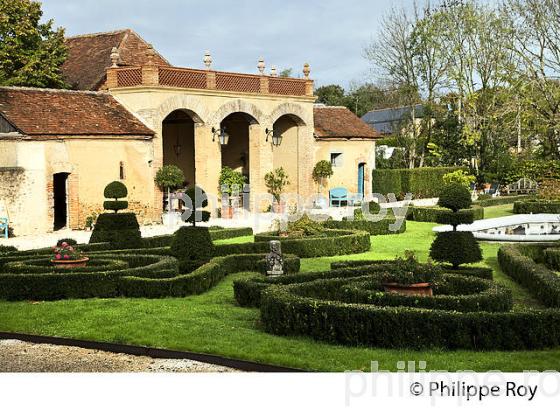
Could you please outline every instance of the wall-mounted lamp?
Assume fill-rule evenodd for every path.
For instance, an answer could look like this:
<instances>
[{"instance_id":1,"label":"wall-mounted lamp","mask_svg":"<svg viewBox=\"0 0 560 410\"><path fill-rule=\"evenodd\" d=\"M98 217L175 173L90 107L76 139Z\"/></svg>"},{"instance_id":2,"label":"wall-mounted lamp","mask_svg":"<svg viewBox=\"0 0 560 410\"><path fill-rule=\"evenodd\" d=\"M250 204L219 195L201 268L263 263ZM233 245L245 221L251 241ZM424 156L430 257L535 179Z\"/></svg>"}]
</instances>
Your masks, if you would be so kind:
<instances>
[{"instance_id":1,"label":"wall-mounted lamp","mask_svg":"<svg viewBox=\"0 0 560 410\"><path fill-rule=\"evenodd\" d=\"M181 153L182 146L178 143L177 144L173 146L174 150L175 153L177 157L179 157Z\"/></svg>"},{"instance_id":2,"label":"wall-mounted lamp","mask_svg":"<svg viewBox=\"0 0 560 410\"><path fill-rule=\"evenodd\" d=\"M215 138L217 135L221 146L227 145L229 141L229 135L226 131L225 127L220 127L222 128L216 129L214 126L212 129L213 139L213 143L215 140Z\"/></svg>"},{"instance_id":3,"label":"wall-mounted lamp","mask_svg":"<svg viewBox=\"0 0 560 410\"><path fill-rule=\"evenodd\" d=\"M271 129L266 128L265 132L266 134L266 142L268 142L270 136L272 139L272 144L275 146L280 146L283 138L282 134Z\"/></svg>"}]
</instances>

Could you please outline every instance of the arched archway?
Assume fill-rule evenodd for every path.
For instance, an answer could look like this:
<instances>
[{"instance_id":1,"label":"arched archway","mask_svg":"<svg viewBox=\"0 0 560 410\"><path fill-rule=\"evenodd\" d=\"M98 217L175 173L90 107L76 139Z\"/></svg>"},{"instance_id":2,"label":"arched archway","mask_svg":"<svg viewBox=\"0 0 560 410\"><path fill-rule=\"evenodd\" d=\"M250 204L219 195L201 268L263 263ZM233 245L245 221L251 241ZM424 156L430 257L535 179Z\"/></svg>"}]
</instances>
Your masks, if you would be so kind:
<instances>
[{"instance_id":1,"label":"arched archway","mask_svg":"<svg viewBox=\"0 0 560 410\"><path fill-rule=\"evenodd\" d=\"M282 143L278 146L273 146L273 169L282 167L286 172L289 178L290 183L286 188L286 192L291 193L299 193L299 153L300 155L299 127L306 125L301 118L293 114L284 114L277 118L273 125L273 129L274 133L282 137Z\"/></svg>"},{"instance_id":2,"label":"arched archway","mask_svg":"<svg viewBox=\"0 0 560 410\"><path fill-rule=\"evenodd\" d=\"M250 181L250 139L250 126L258 124L258 120L251 115L244 112L235 112L226 116L220 123L220 128L229 135L229 140L227 145L222 146L221 150L222 158L222 167L229 167L236 171L241 172L245 177L247 182Z\"/></svg>"},{"instance_id":3,"label":"arched archway","mask_svg":"<svg viewBox=\"0 0 560 410\"><path fill-rule=\"evenodd\" d=\"M175 165L181 169L185 175L185 179L184 183L185 187L192 186L196 183L195 179L195 122L193 113L185 109L179 109L173 111L165 117L162 123L163 165Z\"/></svg>"}]
</instances>

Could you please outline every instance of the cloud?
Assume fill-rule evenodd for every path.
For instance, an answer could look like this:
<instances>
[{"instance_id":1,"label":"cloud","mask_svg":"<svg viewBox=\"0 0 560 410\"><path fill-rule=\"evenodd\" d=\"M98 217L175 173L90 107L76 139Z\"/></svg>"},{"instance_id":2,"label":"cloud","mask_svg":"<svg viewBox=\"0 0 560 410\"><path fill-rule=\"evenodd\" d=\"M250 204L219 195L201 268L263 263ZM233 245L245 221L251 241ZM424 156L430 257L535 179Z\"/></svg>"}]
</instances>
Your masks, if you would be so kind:
<instances>
[{"instance_id":1,"label":"cloud","mask_svg":"<svg viewBox=\"0 0 560 410\"><path fill-rule=\"evenodd\" d=\"M259 57L264 57L268 67L275 65L278 69L293 68L293 75L300 75L304 62L310 62L313 76L318 85L336 83L346 86L352 81L364 81L368 79L368 63L362 57L362 49L371 39L381 16L395 4L412 5L412 0L391 1L349 0L296 1L292 0L267 2L252 0L227 1L223 0L159 0L83 0L79 1L43 0L44 17L54 19L56 25L65 27L68 35L73 35L127 28L133 28L176 66L201 68L205 49L211 51L216 69L254 73Z\"/></svg>"}]
</instances>

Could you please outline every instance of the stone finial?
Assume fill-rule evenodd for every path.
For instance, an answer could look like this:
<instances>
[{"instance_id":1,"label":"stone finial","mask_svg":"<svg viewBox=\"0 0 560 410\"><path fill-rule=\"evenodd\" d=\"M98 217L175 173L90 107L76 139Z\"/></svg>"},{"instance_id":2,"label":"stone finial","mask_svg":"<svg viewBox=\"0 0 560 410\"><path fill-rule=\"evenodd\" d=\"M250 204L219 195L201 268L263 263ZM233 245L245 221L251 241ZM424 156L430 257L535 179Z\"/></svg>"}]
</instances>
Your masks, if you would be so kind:
<instances>
[{"instance_id":1,"label":"stone finial","mask_svg":"<svg viewBox=\"0 0 560 410\"><path fill-rule=\"evenodd\" d=\"M272 66L270 72L270 76L273 77L277 77L278 75L277 70L275 66Z\"/></svg>"},{"instance_id":2,"label":"stone finial","mask_svg":"<svg viewBox=\"0 0 560 410\"><path fill-rule=\"evenodd\" d=\"M154 59L155 57L155 51L152 45L153 44L148 44L146 51L147 63L147 64L152 65L156 64L155 63Z\"/></svg>"},{"instance_id":3,"label":"stone finial","mask_svg":"<svg viewBox=\"0 0 560 410\"><path fill-rule=\"evenodd\" d=\"M258 62L257 67L261 75L264 75L264 71L266 66L265 65L264 58L261 57Z\"/></svg>"},{"instance_id":4,"label":"stone finial","mask_svg":"<svg viewBox=\"0 0 560 410\"><path fill-rule=\"evenodd\" d=\"M205 65L207 70L210 70L213 60L210 51L207 50L205 53L203 60L204 65Z\"/></svg>"},{"instance_id":5,"label":"stone finial","mask_svg":"<svg viewBox=\"0 0 560 410\"><path fill-rule=\"evenodd\" d=\"M110 55L112 66L114 68L118 67L118 64L120 60L120 55L118 50L117 47L113 47Z\"/></svg>"},{"instance_id":6,"label":"stone finial","mask_svg":"<svg viewBox=\"0 0 560 410\"><path fill-rule=\"evenodd\" d=\"M303 68L303 72L305 79L309 79L310 71L310 65L307 63L305 63Z\"/></svg>"}]
</instances>

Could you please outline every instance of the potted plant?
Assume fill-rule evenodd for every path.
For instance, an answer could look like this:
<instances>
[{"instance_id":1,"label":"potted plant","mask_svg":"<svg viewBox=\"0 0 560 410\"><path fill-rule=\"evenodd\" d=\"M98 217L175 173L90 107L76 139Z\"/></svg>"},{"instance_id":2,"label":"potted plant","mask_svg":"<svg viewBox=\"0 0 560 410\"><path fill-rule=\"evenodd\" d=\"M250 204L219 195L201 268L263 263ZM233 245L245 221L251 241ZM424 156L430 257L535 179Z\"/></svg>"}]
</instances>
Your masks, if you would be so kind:
<instances>
[{"instance_id":1,"label":"potted plant","mask_svg":"<svg viewBox=\"0 0 560 410\"><path fill-rule=\"evenodd\" d=\"M321 188L326 185L326 181L333 175L332 163L326 160L322 160L317 162L313 170L312 174L313 180L317 183L318 187L318 193L321 194ZM320 208L325 208L328 204L328 200L325 198L320 198L315 201L316 206Z\"/></svg>"},{"instance_id":2,"label":"potted plant","mask_svg":"<svg viewBox=\"0 0 560 410\"><path fill-rule=\"evenodd\" d=\"M159 188L167 192L167 212L162 213L162 220L163 224L168 226L176 224L179 220L179 213L172 213L171 205L171 190L179 188L183 184L185 179L183 171L178 167L174 165L165 165L156 172L155 181Z\"/></svg>"},{"instance_id":3,"label":"potted plant","mask_svg":"<svg viewBox=\"0 0 560 410\"><path fill-rule=\"evenodd\" d=\"M246 182L246 178L241 172L235 171L231 167L224 166L220 172L219 183L219 189L223 196L227 195L228 197L228 201L224 203L222 196L222 200L221 218L232 219L234 208L233 204L239 204L240 202L239 191Z\"/></svg>"},{"instance_id":4,"label":"potted plant","mask_svg":"<svg viewBox=\"0 0 560 410\"><path fill-rule=\"evenodd\" d=\"M383 285L385 292L392 293L396 293L409 296L424 296L429 297L433 296L433 292L431 286L435 278L441 271L439 267L429 262L426 264L420 264L417 260L413 252L406 251L405 258L397 258L389 271L385 276L383 281Z\"/></svg>"},{"instance_id":5,"label":"potted plant","mask_svg":"<svg viewBox=\"0 0 560 410\"><path fill-rule=\"evenodd\" d=\"M267 173L264 178L265 180L265 186L267 187L268 191L274 198L273 209L275 213L283 213L285 204L281 203L281 195L283 192L285 187L290 184L288 176L282 167L281 167Z\"/></svg>"},{"instance_id":6,"label":"potted plant","mask_svg":"<svg viewBox=\"0 0 560 410\"><path fill-rule=\"evenodd\" d=\"M63 269L71 269L85 267L90 259L83 255L82 252L75 248L67 242L62 242L59 247L58 245L53 247L54 256L52 257L51 262L55 267Z\"/></svg>"}]
</instances>

